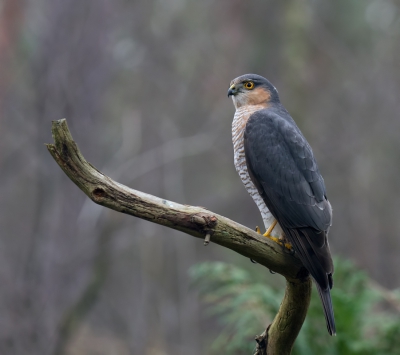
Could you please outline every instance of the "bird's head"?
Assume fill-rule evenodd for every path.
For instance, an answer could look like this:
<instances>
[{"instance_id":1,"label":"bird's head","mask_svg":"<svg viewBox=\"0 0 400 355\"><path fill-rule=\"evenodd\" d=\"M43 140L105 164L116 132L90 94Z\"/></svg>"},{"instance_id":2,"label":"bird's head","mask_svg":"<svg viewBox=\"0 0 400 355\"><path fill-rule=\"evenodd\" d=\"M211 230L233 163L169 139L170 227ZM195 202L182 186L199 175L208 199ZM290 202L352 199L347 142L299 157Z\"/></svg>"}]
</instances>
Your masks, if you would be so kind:
<instances>
[{"instance_id":1,"label":"bird's head","mask_svg":"<svg viewBox=\"0 0 400 355\"><path fill-rule=\"evenodd\" d=\"M273 103L279 103L279 99L278 92L274 86L269 81L263 77L255 74L246 74L232 80L228 92L228 97L232 96L233 103L236 109L242 106L251 105L265 105L266 107Z\"/></svg>"}]
</instances>

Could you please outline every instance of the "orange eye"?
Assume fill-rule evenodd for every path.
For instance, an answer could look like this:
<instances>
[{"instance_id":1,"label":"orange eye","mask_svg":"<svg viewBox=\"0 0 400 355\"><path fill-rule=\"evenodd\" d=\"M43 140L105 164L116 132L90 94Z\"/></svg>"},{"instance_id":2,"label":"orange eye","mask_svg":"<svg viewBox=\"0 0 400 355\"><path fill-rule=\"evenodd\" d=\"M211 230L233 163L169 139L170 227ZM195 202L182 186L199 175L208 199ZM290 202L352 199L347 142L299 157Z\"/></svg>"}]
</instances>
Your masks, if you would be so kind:
<instances>
[{"instance_id":1,"label":"orange eye","mask_svg":"<svg viewBox=\"0 0 400 355\"><path fill-rule=\"evenodd\" d=\"M254 87L254 83L252 82L246 82L244 85L245 88L249 90L253 89Z\"/></svg>"}]
</instances>

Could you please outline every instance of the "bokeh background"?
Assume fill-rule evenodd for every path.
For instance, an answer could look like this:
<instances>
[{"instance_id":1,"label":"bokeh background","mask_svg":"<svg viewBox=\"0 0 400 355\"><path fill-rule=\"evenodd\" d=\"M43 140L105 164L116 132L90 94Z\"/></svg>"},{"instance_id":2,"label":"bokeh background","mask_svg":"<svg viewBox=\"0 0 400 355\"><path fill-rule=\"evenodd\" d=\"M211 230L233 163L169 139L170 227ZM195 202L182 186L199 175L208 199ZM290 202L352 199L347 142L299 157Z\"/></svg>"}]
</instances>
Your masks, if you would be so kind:
<instances>
[{"instance_id":1,"label":"bokeh background","mask_svg":"<svg viewBox=\"0 0 400 355\"><path fill-rule=\"evenodd\" d=\"M219 260L245 266L255 273L270 273L234 252L212 244L204 248L201 240L96 206L68 179L52 159L43 143L51 143L51 121L66 117L74 138L87 159L98 169L130 187L180 203L203 206L252 228L262 221L234 169L230 126L235 109L226 94L230 80L246 72L264 75L278 88L281 98L314 149L335 214L329 242L333 253L352 260L380 285L389 290L400 286L400 2L396 0L292 0L284 1L262 0L134 0L0 0L0 353L24 355L139 354L207 354L208 346L222 328L216 319L206 315L195 288L189 283L188 268L203 260Z\"/></svg>"}]
</instances>

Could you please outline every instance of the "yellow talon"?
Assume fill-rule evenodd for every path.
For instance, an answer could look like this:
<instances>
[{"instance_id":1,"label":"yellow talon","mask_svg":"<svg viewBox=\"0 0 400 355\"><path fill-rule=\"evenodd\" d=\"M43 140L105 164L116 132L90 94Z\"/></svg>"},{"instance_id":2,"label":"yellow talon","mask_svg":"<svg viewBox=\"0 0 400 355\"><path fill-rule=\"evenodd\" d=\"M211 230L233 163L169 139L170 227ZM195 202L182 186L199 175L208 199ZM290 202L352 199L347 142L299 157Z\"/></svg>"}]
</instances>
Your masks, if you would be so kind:
<instances>
[{"instance_id":1,"label":"yellow talon","mask_svg":"<svg viewBox=\"0 0 400 355\"><path fill-rule=\"evenodd\" d=\"M292 245L290 243L286 243L284 244L285 248L289 249L291 252L292 248Z\"/></svg>"},{"instance_id":2,"label":"yellow talon","mask_svg":"<svg viewBox=\"0 0 400 355\"><path fill-rule=\"evenodd\" d=\"M274 237L270 237L270 234L273 230L277 223L277 222L276 218L272 224L271 224L267 230L263 235L263 236L268 237L273 240ZM279 238L274 238L277 239Z\"/></svg>"},{"instance_id":3,"label":"yellow talon","mask_svg":"<svg viewBox=\"0 0 400 355\"><path fill-rule=\"evenodd\" d=\"M282 245L282 243L279 238L270 236L265 236L268 238L277 243Z\"/></svg>"},{"instance_id":4,"label":"yellow talon","mask_svg":"<svg viewBox=\"0 0 400 355\"><path fill-rule=\"evenodd\" d=\"M274 237L270 235L277 223L277 222L276 218L272 224L271 224L267 230L263 235L263 236L268 238L282 246L289 250L292 250L292 245L289 243L285 243L284 240L279 239L281 238ZM261 234L260 229L257 225L255 231L259 234Z\"/></svg>"}]
</instances>

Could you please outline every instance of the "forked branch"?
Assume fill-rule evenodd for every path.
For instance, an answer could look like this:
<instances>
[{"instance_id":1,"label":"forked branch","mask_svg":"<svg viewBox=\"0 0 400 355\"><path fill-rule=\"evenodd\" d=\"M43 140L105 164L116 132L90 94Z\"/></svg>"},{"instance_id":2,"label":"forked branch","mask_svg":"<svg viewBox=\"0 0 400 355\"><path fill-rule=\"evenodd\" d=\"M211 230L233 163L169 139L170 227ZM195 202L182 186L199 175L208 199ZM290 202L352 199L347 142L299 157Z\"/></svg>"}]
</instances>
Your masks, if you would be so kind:
<instances>
[{"instance_id":1,"label":"forked branch","mask_svg":"<svg viewBox=\"0 0 400 355\"><path fill-rule=\"evenodd\" d=\"M192 236L203 239L207 236L212 242L233 250L244 256L252 259L271 270L284 276L287 280L285 296L278 314L269 328L268 333L258 337L258 354L266 354L267 349L269 355L278 354L290 354L293 345L306 315L310 299L311 282L306 271L299 260L294 256L286 252L276 243L266 238L250 229L224 217L200 207L184 205L153 196L127 187L113 180L99 171L84 158L69 131L66 120L62 119L52 123L52 131L54 144L47 144L47 148L60 167L75 184L94 202L105 207L181 231Z\"/></svg>"}]
</instances>

